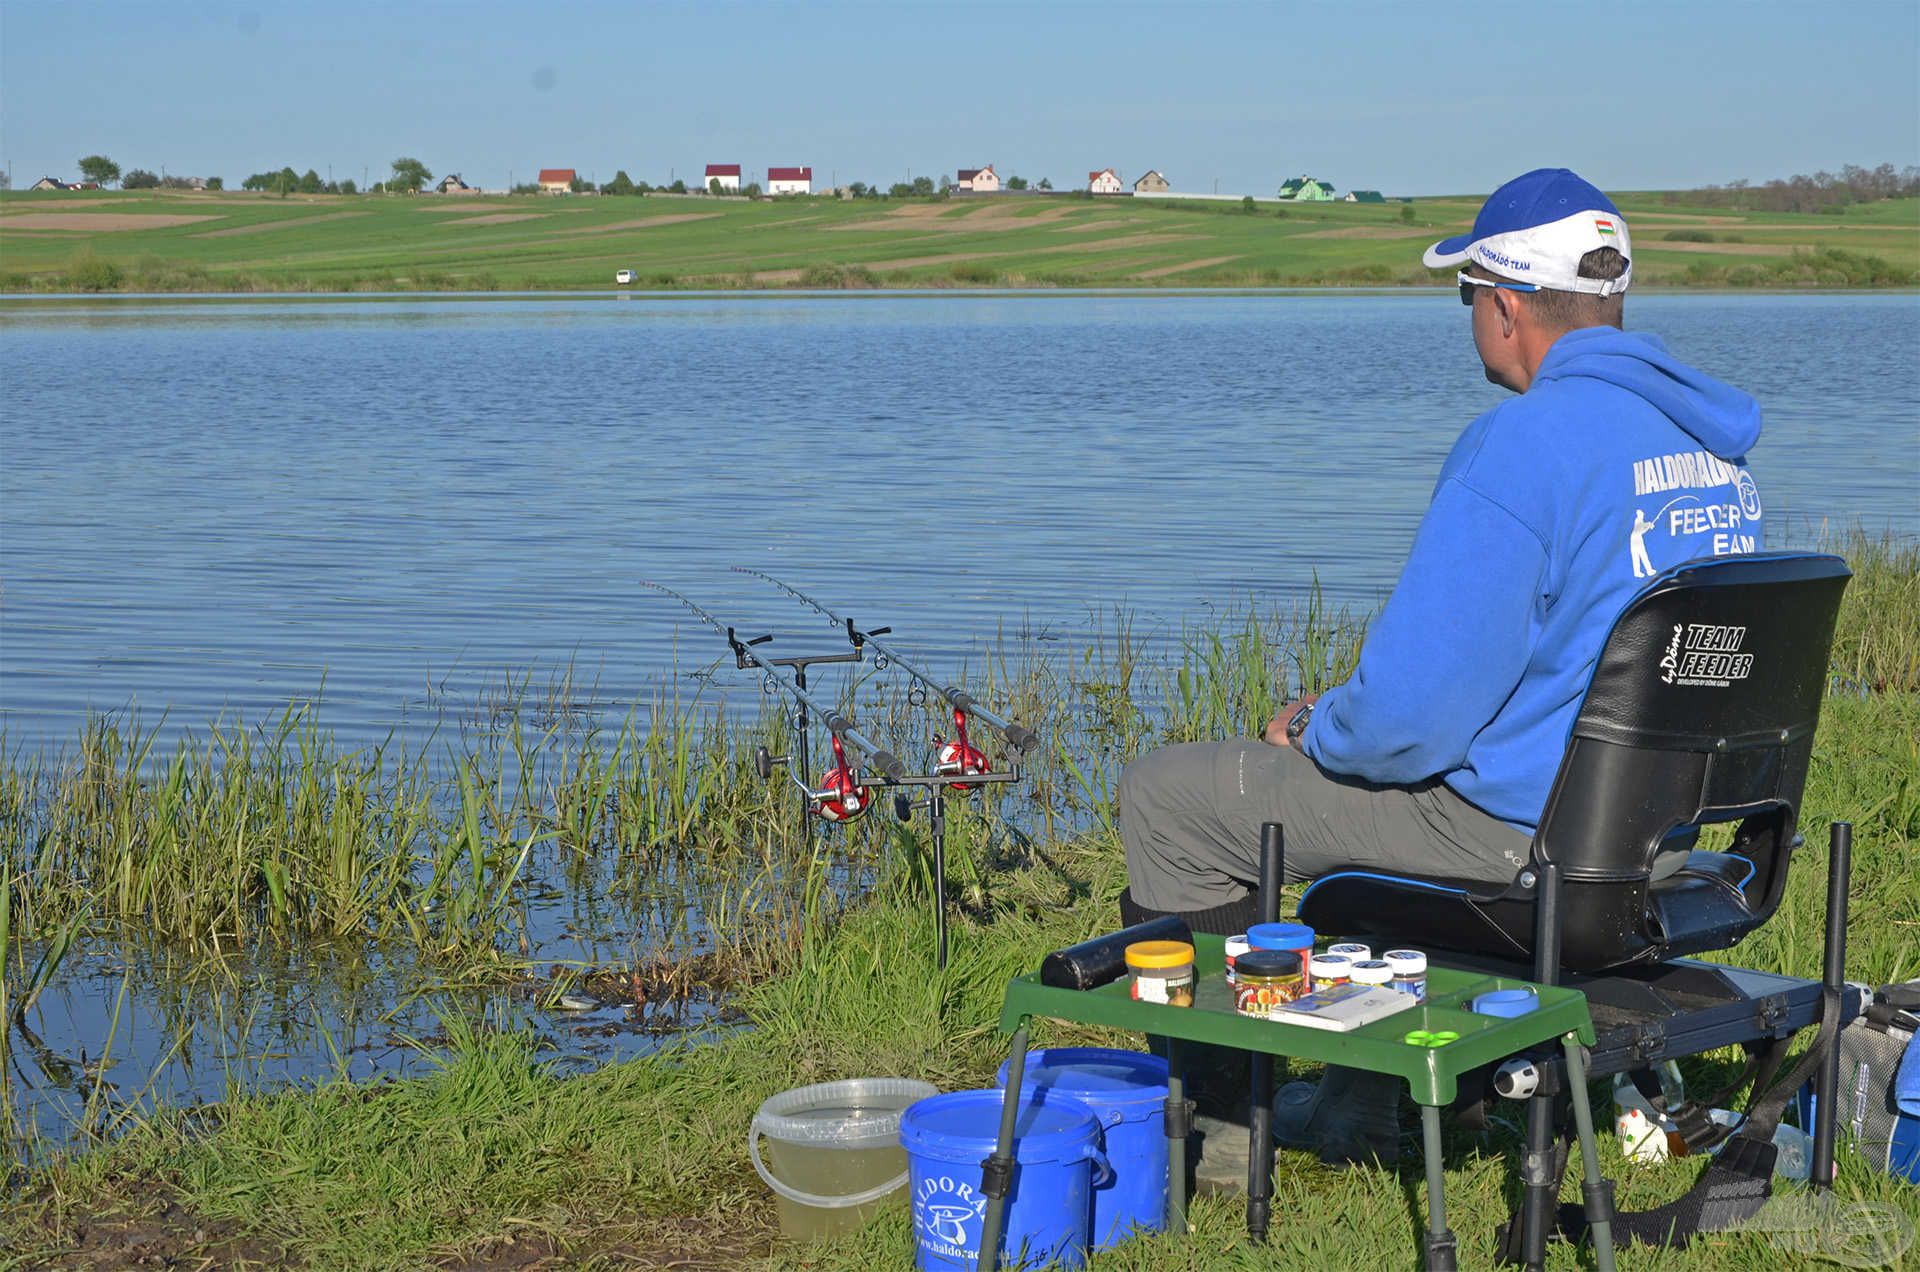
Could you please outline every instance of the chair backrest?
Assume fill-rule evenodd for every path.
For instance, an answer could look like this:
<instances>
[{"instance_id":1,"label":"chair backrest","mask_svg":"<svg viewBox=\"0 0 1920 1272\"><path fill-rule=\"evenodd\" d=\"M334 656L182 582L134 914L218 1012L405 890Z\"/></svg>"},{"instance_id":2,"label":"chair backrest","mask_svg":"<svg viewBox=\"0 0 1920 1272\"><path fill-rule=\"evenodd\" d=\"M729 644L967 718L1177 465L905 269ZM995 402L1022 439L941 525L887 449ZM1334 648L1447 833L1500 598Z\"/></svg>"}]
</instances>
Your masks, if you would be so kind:
<instances>
[{"instance_id":1,"label":"chair backrest","mask_svg":"<svg viewBox=\"0 0 1920 1272\"><path fill-rule=\"evenodd\" d=\"M1724 948L1769 918L1780 902L1814 733L1827 684L1831 641L1849 569L1830 554L1777 553L1696 561L1663 574L1633 600L1615 623L1599 659L1536 833L1534 858L1557 866L1567 893L1562 921L1569 965ZM1690 846L1693 827L1739 820L1729 853L1750 863L1737 916L1721 906L1649 908L1649 894L1667 855Z\"/></svg>"}]
</instances>

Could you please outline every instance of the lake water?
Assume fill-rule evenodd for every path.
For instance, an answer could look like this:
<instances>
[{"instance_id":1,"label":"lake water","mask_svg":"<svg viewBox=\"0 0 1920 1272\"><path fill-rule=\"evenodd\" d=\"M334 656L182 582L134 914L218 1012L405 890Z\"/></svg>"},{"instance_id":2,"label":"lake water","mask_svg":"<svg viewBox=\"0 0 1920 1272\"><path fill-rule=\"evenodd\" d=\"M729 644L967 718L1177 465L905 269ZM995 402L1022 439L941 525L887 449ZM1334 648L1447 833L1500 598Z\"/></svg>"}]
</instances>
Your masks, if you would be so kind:
<instances>
[{"instance_id":1,"label":"lake water","mask_svg":"<svg viewBox=\"0 0 1920 1272\"><path fill-rule=\"evenodd\" d=\"M347 744L433 727L518 675L540 684L569 666L615 717L725 651L714 636L639 579L672 583L742 630L825 631L792 601L726 567L747 564L789 579L944 670L1007 631L1068 648L1123 608L1147 642L1221 610L1299 597L1317 576L1331 596L1368 608L1391 587L1441 459L1462 426L1503 396L1482 379L1461 307L1448 294L999 294L21 303L0 304L0 734L12 756L58 756L89 713L137 709L171 736L222 717L253 725L324 689L321 720ZM119 1100L185 1102L341 1070L359 1078L419 1067L406 1036L430 1034L449 1000L541 1030L547 1055L580 1065L657 1045L602 1011L572 1017L531 1009L523 993L422 993L417 970L347 951L309 951L190 971L149 952L89 944L14 1036L31 1122L58 1139L80 1121L111 1026ZM1635 296L1632 326L1661 333L1680 356L1760 397L1767 431L1752 459L1776 537L1806 542L1823 523L1920 534L1920 298L1912 296ZM635 920L550 878L530 912L536 957L617 960L637 948ZM751 699L755 678L724 669L717 683Z\"/></svg>"},{"instance_id":2,"label":"lake water","mask_svg":"<svg viewBox=\"0 0 1920 1272\"><path fill-rule=\"evenodd\" d=\"M1070 637L1119 605L1148 633L1223 603L1298 594L1316 574L1333 595L1370 605L1390 588L1441 459L1462 426L1503 395L1483 380L1453 294L1096 295L967 294L293 302L47 302L0 305L0 725L9 746L39 752L69 743L85 713L138 706L179 730L224 714L252 722L324 687L324 718L344 739L372 738L515 673L574 667L611 702L645 701L681 636L681 662L705 663L714 643L670 602L635 587L649 576L681 587L730 622L790 627L805 616L762 584L726 572L734 562L775 572L939 662L1006 624ZM1752 460L1776 533L1824 522L1920 531L1920 298L1909 296L1656 295L1632 299L1632 326L1661 333L1681 357L1758 395L1767 431Z\"/></svg>"}]
</instances>

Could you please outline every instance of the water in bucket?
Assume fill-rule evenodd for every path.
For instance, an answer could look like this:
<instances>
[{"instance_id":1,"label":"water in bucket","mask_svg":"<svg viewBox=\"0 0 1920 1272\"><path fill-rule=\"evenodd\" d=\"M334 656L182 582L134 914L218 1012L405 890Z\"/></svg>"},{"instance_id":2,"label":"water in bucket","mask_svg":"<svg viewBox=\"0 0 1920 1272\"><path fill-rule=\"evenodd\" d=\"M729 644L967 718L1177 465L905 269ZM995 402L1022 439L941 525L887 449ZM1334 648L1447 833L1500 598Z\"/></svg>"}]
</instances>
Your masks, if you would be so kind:
<instances>
[{"instance_id":1,"label":"water in bucket","mask_svg":"<svg viewBox=\"0 0 1920 1272\"><path fill-rule=\"evenodd\" d=\"M897 1078L860 1078L813 1085L783 1092L764 1101L752 1122L749 1149L754 1166L775 1195L783 1235L808 1241L857 1228L899 1193L907 1181L906 1155L898 1140L902 1110L938 1091L930 1082ZM761 1156L760 1141L764 1135L769 1146L765 1159Z\"/></svg>"}]
</instances>

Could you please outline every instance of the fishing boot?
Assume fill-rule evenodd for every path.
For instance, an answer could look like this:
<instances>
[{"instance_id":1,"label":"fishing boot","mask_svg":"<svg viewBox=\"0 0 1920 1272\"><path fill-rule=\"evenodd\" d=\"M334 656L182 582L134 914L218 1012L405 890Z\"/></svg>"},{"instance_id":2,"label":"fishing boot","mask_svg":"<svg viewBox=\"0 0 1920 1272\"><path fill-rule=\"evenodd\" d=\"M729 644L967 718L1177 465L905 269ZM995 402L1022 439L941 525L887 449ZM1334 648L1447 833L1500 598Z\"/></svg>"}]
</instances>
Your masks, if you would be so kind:
<instances>
[{"instance_id":1,"label":"fishing boot","mask_svg":"<svg viewBox=\"0 0 1920 1272\"><path fill-rule=\"evenodd\" d=\"M1385 1167L1395 1164L1398 1156L1400 1080L1394 1076L1328 1064L1319 1083L1297 1082L1287 1084L1275 1095L1273 1125L1276 1140L1284 1147L1314 1151L1328 1165L1349 1165L1376 1161Z\"/></svg>"}]
</instances>

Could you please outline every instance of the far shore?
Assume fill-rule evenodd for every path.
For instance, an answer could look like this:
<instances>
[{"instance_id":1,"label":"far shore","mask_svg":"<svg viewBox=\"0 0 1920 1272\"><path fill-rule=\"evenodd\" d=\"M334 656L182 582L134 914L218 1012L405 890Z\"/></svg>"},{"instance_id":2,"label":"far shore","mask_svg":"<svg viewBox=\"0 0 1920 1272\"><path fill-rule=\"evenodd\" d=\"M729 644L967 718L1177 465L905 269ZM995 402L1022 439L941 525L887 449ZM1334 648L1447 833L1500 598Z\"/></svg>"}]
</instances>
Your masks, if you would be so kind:
<instances>
[{"instance_id":1,"label":"far shore","mask_svg":"<svg viewBox=\"0 0 1920 1272\"><path fill-rule=\"evenodd\" d=\"M497 197L338 195L284 199L253 194L95 191L80 195L9 192L0 197L0 294L241 295L604 294L976 290L1001 292L1421 289L1452 284L1452 270L1427 270L1418 259L1423 245L1470 227L1478 201L1462 197L1371 203L1207 202L1083 195L884 199L615 196ZM1909 290L1920 286L1920 197L1851 205L1837 213L1799 214L1688 206L1681 197L1654 192L1621 198L1632 236L1638 290Z\"/></svg>"}]
</instances>

